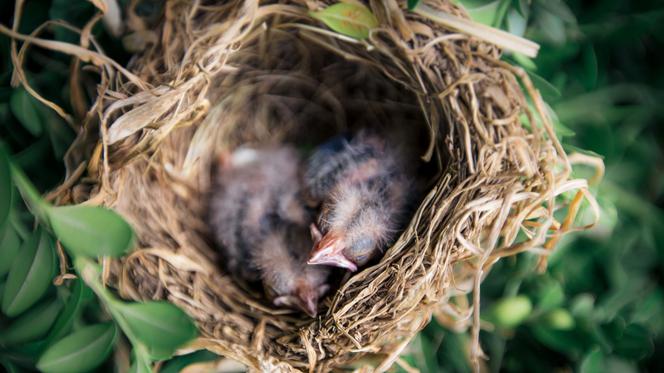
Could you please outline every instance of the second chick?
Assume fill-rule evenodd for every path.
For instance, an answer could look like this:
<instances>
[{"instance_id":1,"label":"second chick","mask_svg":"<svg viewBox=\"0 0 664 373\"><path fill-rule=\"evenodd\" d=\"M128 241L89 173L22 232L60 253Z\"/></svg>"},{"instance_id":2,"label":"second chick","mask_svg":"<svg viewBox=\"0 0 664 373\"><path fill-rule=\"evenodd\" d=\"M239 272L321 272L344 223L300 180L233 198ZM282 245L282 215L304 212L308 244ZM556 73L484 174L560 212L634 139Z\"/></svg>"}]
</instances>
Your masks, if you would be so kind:
<instances>
[{"instance_id":1,"label":"second chick","mask_svg":"<svg viewBox=\"0 0 664 373\"><path fill-rule=\"evenodd\" d=\"M407 154L397 146L391 146L385 137L376 132L363 130L351 138L345 137L337 137L324 144L310 157L305 174L305 184L309 201L321 201L321 210L317 224L311 226L312 235L316 241L308 263L335 266L355 271L375 257L395 239L398 232L404 223L406 212L415 194L415 184L405 165Z\"/></svg>"},{"instance_id":2,"label":"second chick","mask_svg":"<svg viewBox=\"0 0 664 373\"><path fill-rule=\"evenodd\" d=\"M299 168L301 163L296 149L288 146L261 149L241 148L231 154L220 157L218 168L210 199L210 221L215 240L220 247L228 270L235 276L248 281L261 281L268 295L275 305L301 309L312 317L316 315L318 299L328 290L327 278L330 270L326 268L306 266L307 256L312 243L305 230L312 218L300 198Z\"/></svg>"}]
</instances>

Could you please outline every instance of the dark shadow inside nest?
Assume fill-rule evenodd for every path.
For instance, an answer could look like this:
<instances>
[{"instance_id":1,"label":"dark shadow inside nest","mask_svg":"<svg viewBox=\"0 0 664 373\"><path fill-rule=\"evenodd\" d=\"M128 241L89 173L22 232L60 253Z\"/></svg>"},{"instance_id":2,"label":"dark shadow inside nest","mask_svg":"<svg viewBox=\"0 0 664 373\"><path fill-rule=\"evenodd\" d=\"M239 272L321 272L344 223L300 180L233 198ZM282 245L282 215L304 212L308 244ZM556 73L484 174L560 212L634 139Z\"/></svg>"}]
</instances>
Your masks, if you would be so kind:
<instances>
[{"instance_id":1,"label":"dark shadow inside nest","mask_svg":"<svg viewBox=\"0 0 664 373\"><path fill-rule=\"evenodd\" d=\"M437 177L442 167L435 158L425 163L421 158L431 140L421 108L415 95L367 61L348 60L315 44L307 43L291 34L273 31L272 38L256 40L255 45L245 45L228 64L240 67L233 73L222 77L215 84L217 88L210 95L212 104L226 106L224 120L218 125L230 127L223 134L224 151L229 152L241 147L257 147L289 144L296 147L304 160L322 143L339 134L352 134L364 129L390 134L391 139L414 150L411 164L419 183L424 186ZM352 274L342 270L334 270L330 284L332 289L320 303L319 314L324 314L331 305L334 293ZM251 298L268 306L260 283L245 281L234 276L237 283ZM403 229L415 210L426 188L422 187L409 209L409 216L399 229ZM380 261L380 254L361 269L368 268ZM226 272L223 255L220 255L219 269ZM210 234L208 240L212 247L220 248ZM220 171L213 165L211 172L213 180Z\"/></svg>"}]
</instances>

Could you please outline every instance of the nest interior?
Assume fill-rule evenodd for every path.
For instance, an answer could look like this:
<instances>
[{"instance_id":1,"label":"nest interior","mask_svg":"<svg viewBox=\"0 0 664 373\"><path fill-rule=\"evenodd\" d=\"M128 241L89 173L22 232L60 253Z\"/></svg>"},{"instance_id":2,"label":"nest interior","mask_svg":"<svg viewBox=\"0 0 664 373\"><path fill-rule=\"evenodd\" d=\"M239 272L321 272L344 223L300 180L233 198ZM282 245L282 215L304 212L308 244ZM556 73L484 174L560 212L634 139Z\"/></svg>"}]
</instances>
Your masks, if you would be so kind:
<instances>
[{"instance_id":1,"label":"nest interior","mask_svg":"<svg viewBox=\"0 0 664 373\"><path fill-rule=\"evenodd\" d=\"M254 369L326 371L349 363L370 352L382 356L377 370L389 368L410 339L437 313L441 320L457 326L479 321L477 292L483 276L498 259L531 249L546 256L551 238L570 228L557 225L553 213L566 207L553 201L557 194L584 185L569 183L570 163L553 133L540 98L523 72L501 61L499 49L443 27L406 10L406 1L365 1L381 24L362 42L334 33L307 14L332 4L328 1L302 0L275 1L237 0L222 2L167 1L159 18L154 22L138 14L135 1L128 10L132 36L147 43L124 70L105 72L99 100L91 112L99 114L99 137L84 130L68 154L70 165L85 158L85 172L72 172L59 203L82 202L111 206L132 223L138 238L138 248L122 260L104 260L106 281L129 299L165 299L180 306L195 319L202 335L191 347L204 348L235 359ZM249 143L291 142L308 147L350 127L389 126L415 140L432 177L431 186L404 232L378 263L352 276L337 292L325 300L323 313L315 319L269 306L258 293L237 284L221 270L205 221L211 165L218 151ZM466 14L448 1L432 0L427 5L462 18Z\"/></svg>"}]
</instances>

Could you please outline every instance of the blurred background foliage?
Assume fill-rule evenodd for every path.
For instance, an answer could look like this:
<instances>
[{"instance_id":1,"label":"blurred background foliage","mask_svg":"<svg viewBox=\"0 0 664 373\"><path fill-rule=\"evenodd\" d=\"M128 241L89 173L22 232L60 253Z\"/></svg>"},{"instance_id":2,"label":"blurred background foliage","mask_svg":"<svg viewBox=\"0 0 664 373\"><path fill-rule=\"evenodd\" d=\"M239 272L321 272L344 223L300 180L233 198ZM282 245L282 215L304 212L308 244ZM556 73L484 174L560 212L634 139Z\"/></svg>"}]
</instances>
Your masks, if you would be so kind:
<instances>
[{"instance_id":1,"label":"blurred background foliage","mask_svg":"<svg viewBox=\"0 0 664 373\"><path fill-rule=\"evenodd\" d=\"M607 168L603 183L593 188L603 212L599 226L592 231L567 237L551 257L545 274L535 271L537 258L525 253L498 263L482 285L482 312L487 328L481 334L481 343L489 359L485 363L488 371L663 372L664 368L664 211L663 117L664 43L664 8L658 0L605 0L592 2L549 0L460 0L475 20L524 36L542 45L536 60L506 53L505 59L526 69L557 117L556 128L567 149L601 155ZM68 124L19 88L10 88L11 66L8 37L0 36L0 144L40 191L50 190L64 177L63 155L75 134ZM469 334L450 331L434 321L414 341L402 359L423 372L469 372ZM29 81L37 91L72 112L69 97L70 57L32 47L26 65ZM64 19L80 28L95 11L91 2L79 0L29 0L19 32L27 34L49 19ZM43 301L32 310L44 314L59 311L73 293L79 298L75 323L100 322L100 308L89 289L79 284L46 291L53 303ZM33 367L37 359L21 337L22 350L0 342L0 361L10 372ZM129 57L119 40L111 38L99 24L93 33L109 56L124 64ZM15 208L9 219L21 238L27 238L34 220L26 208ZM76 42L78 35L55 26L43 35L56 40ZM0 22L11 26L14 1L2 0ZM189 362L211 359L210 354L200 354L169 363L173 372ZM0 315L0 329L5 333L15 320ZM0 295L6 272L0 259ZM577 171L584 176L590 172L581 166ZM38 340L44 335L32 335L27 339ZM112 369L113 363L101 367Z\"/></svg>"},{"instance_id":2,"label":"blurred background foliage","mask_svg":"<svg viewBox=\"0 0 664 373\"><path fill-rule=\"evenodd\" d=\"M481 332L481 343L487 356L486 367L491 372L561 371L608 372L664 371L664 155L664 104L664 4L660 1L601 0L592 2L572 0L494 1L460 1L476 20L520 34L541 44L539 56L534 60L506 54L506 59L519 64L527 70L558 118L557 131L568 151L581 150L601 155L606 165L606 175L598 187L593 188L603 212L599 226L589 232L568 236L550 258L547 273L537 273L536 258L529 254L502 260L482 283L482 318L496 330ZM470 371L468 360L469 336L447 330L433 321L414 343L406 361L423 372Z\"/></svg>"}]
</instances>

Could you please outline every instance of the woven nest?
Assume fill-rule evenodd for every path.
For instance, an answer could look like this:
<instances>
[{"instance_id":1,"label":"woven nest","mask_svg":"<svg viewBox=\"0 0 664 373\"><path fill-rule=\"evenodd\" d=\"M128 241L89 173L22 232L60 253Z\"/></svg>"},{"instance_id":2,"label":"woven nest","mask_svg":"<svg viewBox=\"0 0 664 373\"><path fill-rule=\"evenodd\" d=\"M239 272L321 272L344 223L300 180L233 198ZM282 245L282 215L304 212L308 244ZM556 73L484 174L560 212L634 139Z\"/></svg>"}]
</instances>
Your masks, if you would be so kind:
<instances>
[{"instance_id":1,"label":"woven nest","mask_svg":"<svg viewBox=\"0 0 664 373\"><path fill-rule=\"evenodd\" d=\"M334 33L307 14L330 5L333 1L297 0L281 1L236 0L217 3L202 1L168 1L159 18L140 17L130 5L128 21L134 32L127 40L142 47L125 68L103 70L98 100L87 125L68 154L69 178L60 190L59 203L85 202L113 207L133 225L139 241L135 251L120 260L104 260L105 280L127 299L165 299L181 307L196 320L201 336L191 347L208 349L260 370L325 371L348 364L369 353L379 357L377 370L384 370L394 362L409 340L435 316L451 328L473 325L475 337L479 332L479 285L489 268L500 258L529 250L545 257L563 232L570 230L579 198L561 199L555 197L574 188L585 194L584 181L569 181L570 164L554 134L540 98L524 73L501 61L498 48L450 30L405 10L405 1L371 1L367 4L381 24L362 42ZM321 304L322 312L316 319L273 307L257 292L238 285L222 269L205 220L214 154L248 143L289 142L309 147L342 130L371 125L392 125L418 135L421 160L431 172L431 184L406 229L378 263L353 275ZM429 6L460 17L468 16L448 1L427 1ZM478 358L482 352L475 340L471 356Z\"/></svg>"}]
</instances>

